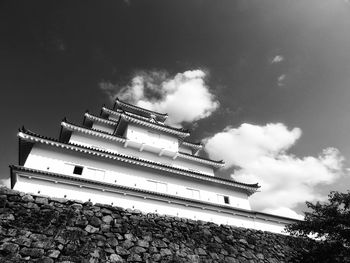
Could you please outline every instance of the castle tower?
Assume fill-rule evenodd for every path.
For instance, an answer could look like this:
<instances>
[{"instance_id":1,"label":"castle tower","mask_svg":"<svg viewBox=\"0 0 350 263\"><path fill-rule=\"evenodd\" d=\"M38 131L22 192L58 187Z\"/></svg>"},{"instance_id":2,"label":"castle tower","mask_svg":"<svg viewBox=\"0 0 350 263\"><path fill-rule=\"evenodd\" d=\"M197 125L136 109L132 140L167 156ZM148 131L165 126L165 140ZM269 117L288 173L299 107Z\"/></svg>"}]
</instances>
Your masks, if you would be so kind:
<instances>
[{"instance_id":1,"label":"castle tower","mask_svg":"<svg viewBox=\"0 0 350 263\"><path fill-rule=\"evenodd\" d=\"M39 135L23 128L18 132L19 144L19 165L11 165L11 187L17 190L56 197L103 203L126 208L138 209L146 213L156 213L227 224L280 232L289 219L251 211L248 197L257 191L259 186L216 177L214 171L224 166L223 162L200 157L198 153L202 148L201 144L190 142L185 139L191 134L186 130L165 125L167 115L138 107L116 99L113 108L102 107L99 117L86 111L82 125L70 123L66 120L62 120L59 139L54 139Z\"/></svg>"}]
</instances>

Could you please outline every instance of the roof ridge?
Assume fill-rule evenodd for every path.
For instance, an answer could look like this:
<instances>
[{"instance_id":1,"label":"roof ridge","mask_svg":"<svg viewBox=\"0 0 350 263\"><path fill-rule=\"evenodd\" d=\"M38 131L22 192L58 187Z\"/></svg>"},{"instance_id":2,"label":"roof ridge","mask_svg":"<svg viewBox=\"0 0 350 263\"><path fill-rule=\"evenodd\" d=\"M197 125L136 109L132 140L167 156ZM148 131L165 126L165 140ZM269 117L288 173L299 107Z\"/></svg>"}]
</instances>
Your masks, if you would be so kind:
<instances>
[{"instance_id":1,"label":"roof ridge","mask_svg":"<svg viewBox=\"0 0 350 263\"><path fill-rule=\"evenodd\" d=\"M115 103L119 103L118 102L123 104L128 107L128 106L134 108L139 109L139 110L151 113L155 113L155 114L160 116L162 117L166 117L169 115L166 113L161 113L154 111L143 108L132 104L121 100L117 97L116 96Z\"/></svg>"},{"instance_id":2,"label":"roof ridge","mask_svg":"<svg viewBox=\"0 0 350 263\"><path fill-rule=\"evenodd\" d=\"M179 131L184 132L190 133L188 129L181 128L177 128L164 124L160 124L157 122L152 122L149 120L145 120L137 116L138 117L134 116L133 116L127 112L122 112L125 114L130 117L151 123L151 124L155 124L161 127L164 127Z\"/></svg>"},{"instance_id":3,"label":"roof ridge","mask_svg":"<svg viewBox=\"0 0 350 263\"><path fill-rule=\"evenodd\" d=\"M199 156L195 156L187 153L182 152L178 152L180 153L188 156L191 157L204 160L207 161L213 162L219 164L224 164L224 161L222 160L214 160L207 158Z\"/></svg>"}]
</instances>

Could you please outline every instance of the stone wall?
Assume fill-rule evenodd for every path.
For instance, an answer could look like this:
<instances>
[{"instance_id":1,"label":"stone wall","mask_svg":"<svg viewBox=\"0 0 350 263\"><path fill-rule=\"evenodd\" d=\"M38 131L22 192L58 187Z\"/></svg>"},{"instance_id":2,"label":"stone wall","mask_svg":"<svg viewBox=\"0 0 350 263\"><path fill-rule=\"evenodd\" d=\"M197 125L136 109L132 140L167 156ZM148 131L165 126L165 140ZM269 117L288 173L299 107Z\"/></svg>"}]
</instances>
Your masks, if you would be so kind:
<instances>
[{"instance_id":1,"label":"stone wall","mask_svg":"<svg viewBox=\"0 0 350 263\"><path fill-rule=\"evenodd\" d=\"M91 263L104 262L233 262L267 262L271 263L284 262L300 262L301 254L309 241L272 233L248 229L180 218L163 216L155 214L143 214L139 211L124 209L118 207L100 204L84 203L76 201L31 195L0 187L0 262L87 262Z\"/></svg>"}]
</instances>

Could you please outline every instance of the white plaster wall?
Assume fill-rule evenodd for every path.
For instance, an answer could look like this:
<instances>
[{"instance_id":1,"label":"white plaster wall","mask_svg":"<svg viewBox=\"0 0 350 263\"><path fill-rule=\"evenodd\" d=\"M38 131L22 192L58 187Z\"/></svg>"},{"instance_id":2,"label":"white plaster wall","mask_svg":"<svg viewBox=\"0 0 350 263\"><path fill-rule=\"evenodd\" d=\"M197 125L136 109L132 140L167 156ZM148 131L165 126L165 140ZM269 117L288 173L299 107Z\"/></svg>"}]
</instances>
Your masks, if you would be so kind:
<instances>
[{"instance_id":1,"label":"white plaster wall","mask_svg":"<svg viewBox=\"0 0 350 263\"><path fill-rule=\"evenodd\" d=\"M141 153L139 150L140 144L138 148L134 148L131 143L126 149L121 142L114 141L98 137L93 135L83 134L79 132L72 132L70 143L79 144L84 146L93 147L100 149L107 150L112 152L126 154L132 156L166 164L172 166L190 170L195 171L201 172L211 176L214 176L213 168L208 165L202 164L194 161L183 159L180 156L174 159L169 156L164 155L160 156L158 154L147 151L146 147Z\"/></svg>"},{"instance_id":2,"label":"white plaster wall","mask_svg":"<svg viewBox=\"0 0 350 263\"><path fill-rule=\"evenodd\" d=\"M24 177L19 177L14 189L35 194L47 195L51 197L65 198L86 201L91 201L95 203L103 203L126 208L137 209L145 213L154 213L163 214L198 220L214 222L218 224L225 224L279 233L283 233L284 223L271 222L264 219L252 218L240 215L236 215L220 212L205 210L199 207L188 207L182 204L169 203L158 200L145 199L141 196L138 197L130 195L125 195L121 192L102 191L102 189L97 189L82 187L78 185L72 185L61 182L56 183L52 181L45 181L33 178L29 179Z\"/></svg>"},{"instance_id":3,"label":"white plaster wall","mask_svg":"<svg viewBox=\"0 0 350 263\"><path fill-rule=\"evenodd\" d=\"M126 134L126 138L133 141L141 143L145 143L145 144L158 149L164 149L174 153L178 152L178 141L177 137L168 135L160 131L144 127L140 127L132 124L129 124L127 128Z\"/></svg>"},{"instance_id":4,"label":"white plaster wall","mask_svg":"<svg viewBox=\"0 0 350 263\"><path fill-rule=\"evenodd\" d=\"M134 166L114 160L110 160L103 157L95 157L91 155L62 149L40 144L36 144L33 148L24 165L26 167L57 173L81 177L104 182L149 190L153 191L152 186L151 180L167 184L167 193L172 195L190 198L188 188L198 190L200 190L200 194L199 199L203 201L214 203L218 203L218 194L229 196L230 204L226 205L250 210L250 206L247 194L235 190L227 186L204 181L199 181L195 179L153 169L134 165ZM74 175L72 165L84 166L83 175ZM103 173L98 173L98 175L94 176L87 172L88 168L103 171Z\"/></svg>"},{"instance_id":5,"label":"white plaster wall","mask_svg":"<svg viewBox=\"0 0 350 263\"><path fill-rule=\"evenodd\" d=\"M92 126L93 129L99 130L109 133L113 133L115 128L111 125L98 122L94 122Z\"/></svg>"}]
</instances>

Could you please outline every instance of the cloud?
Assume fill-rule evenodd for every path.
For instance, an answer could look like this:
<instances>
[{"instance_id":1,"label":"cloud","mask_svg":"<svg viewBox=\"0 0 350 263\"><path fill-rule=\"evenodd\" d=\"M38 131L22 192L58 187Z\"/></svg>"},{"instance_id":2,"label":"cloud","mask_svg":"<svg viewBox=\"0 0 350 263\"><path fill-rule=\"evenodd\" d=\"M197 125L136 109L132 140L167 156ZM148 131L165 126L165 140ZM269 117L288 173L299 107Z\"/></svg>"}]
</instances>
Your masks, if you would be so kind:
<instances>
[{"instance_id":1,"label":"cloud","mask_svg":"<svg viewBox=\"0 0 350 263\"><path fill-rule=\"evenodd\" d=\"M258 182L261 186L261 191L252 195L250 199L253 209L285 216L297 217L296 212L292 210L299 204L305 202L306 200L311 201L323 199L323 196L319 193L318 188L321 185L334 183L343 173L343 163L344 159L336 148L326 148L318 157L308 156L301 158L295 156L287 152L297 141L301 137L302 131L298 128L288 129L283 123L272 123L261 126L244 123L239 128L232 128L230 127L206 140L205 149L211 158L216 159L223 159L226 163L226 168L235 167L237 168L232 176L232 178L238 181L250 183L254 183Z\"/></svg>"},{"instance_id":2,"label":"cloud","mask_svg":"<svg viewBox=\"0 0 350 263\"><path fill-rule=\"evenodd\" d=\"M0 179L0 186L3 186L10 187L10 178L3 178L5 179Z\"/></svg>"},{"instance_id":3,"label":"cloud","mask_svg":"<svg viewBox=\"0 0 350 263\"><path fill-rule=\"evenodd\" d=\"M276 55L273 59L272 57L271 64L279 63L283 61L284 61L284 57L281 55Z\"/></svg>"},{"instance_id":4,"label":"cloud","mask_svg":"<svg viewBox=\"0 0 350 263\"><path fill-rule=\"evenodd\" d=\"M207 76L206 72L199 70L192 70L177 74L171 78L165 71L139 72L133 77L129 85L121 88L108 82L104 82L100 83L100 87L112 100L116 97L129 102L148 109L163 113L168 113L168 118L167 123L172 125L179 126L184 122L193 122L208 117L219 107L219 103L211 92L205 81Z\"/></svg>"},{"instance_id":5,"label":"cloud","mask_svg":"<svg viewBox=\"0 0 350 263\"><path fill-rule=\"evenodd\" d=\"M280 88L281 87L285 85L286 76L287 78L286 74L283 74L279 76L277 80L277 84Z\"/></svg>"}]
</instances>

